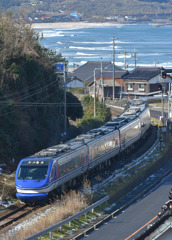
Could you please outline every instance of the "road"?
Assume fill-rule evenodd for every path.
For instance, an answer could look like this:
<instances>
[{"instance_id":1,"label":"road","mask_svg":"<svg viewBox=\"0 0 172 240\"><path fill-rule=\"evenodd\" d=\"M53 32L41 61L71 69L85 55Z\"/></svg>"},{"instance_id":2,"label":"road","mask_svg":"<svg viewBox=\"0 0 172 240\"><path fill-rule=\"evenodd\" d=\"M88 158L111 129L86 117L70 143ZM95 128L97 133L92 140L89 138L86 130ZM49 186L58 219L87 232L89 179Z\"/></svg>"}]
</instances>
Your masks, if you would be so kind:
<instances>
[{"instance_id":1,"label":"road","mask_svg":"<svg viewBox=\"0 0 172 240\"><path fill-rule=\"evenodd\" d=\"M157 214L161 211L161 208L168 199L169 194L172 184L172 173L161 182L161 183L148 194L127 209L116 217L105 224L99 229L95 231L84 239L93 240L97 239L102 240L129 240L134 239L140 235L147 227L149 221L155 218L155 221L158 220ZM147 225L144 227L142 226Z\"/></svg>"}]
</instances>

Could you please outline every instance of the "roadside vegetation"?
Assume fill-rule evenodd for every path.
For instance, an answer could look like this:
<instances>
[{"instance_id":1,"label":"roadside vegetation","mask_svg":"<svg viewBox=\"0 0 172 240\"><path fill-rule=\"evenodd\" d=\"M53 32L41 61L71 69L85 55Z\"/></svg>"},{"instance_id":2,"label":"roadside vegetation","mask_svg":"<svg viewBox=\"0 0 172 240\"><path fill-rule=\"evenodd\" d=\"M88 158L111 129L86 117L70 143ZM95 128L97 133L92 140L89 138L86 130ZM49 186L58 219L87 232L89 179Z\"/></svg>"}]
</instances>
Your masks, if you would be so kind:
<instances>
[{"instance_id":1,"label":"roadside vegetation","mask_svg":"<svg viewBox=\"0 0 172 240\"><path fill-rule=\"evenodd\" d=\"M77 193L75 191L71 191L67 194L63 194L61 201L57 200L52 206L51 204L51 208L46 208L44 212L40 212L33 216L28 219L28 215L26 220L21 224L21 225L19 230L15 231L10 231L5 234L4 232L4 239L8 239L19 240L29 236L46 228L53 225L58 222L76 213L89 205L91 197L87 195L82 194L81 192ZM60 231L56 233L56 237L60 237L58 236L64 234Z\"/></svg>"}]
</instances>

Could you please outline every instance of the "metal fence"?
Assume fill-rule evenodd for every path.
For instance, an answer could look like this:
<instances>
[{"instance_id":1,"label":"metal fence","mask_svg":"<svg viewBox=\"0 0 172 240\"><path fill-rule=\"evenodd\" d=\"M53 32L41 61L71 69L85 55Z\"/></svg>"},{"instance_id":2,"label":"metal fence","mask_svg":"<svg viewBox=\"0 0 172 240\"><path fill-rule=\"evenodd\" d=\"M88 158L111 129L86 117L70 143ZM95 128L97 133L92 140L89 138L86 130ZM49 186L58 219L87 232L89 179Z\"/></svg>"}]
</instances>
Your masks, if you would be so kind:
<instances>
[{"instance_id":1,"label":"metal fence","mask_svg":"<svg viewBox=\"0 0 172 240\"><path fill-rule=\"evenodd\" d=\"M61 221L58 223L39 232L31 236L24 239L22 240L33 240L37 238L40 240L42 236L49 233L49 239L53 239L53 231L59 228L62 228L63 225L68 224L69 224L69 228L71 225L71 221L75 219L79 219L82 215L87 214L87 212L91 211L94 212L94 208L98 207L99 206L105 202L107 202L109 200L109 196L107 196L105 197L93 204L77 213L62 221Z\"/></svg>"}]
</instances>

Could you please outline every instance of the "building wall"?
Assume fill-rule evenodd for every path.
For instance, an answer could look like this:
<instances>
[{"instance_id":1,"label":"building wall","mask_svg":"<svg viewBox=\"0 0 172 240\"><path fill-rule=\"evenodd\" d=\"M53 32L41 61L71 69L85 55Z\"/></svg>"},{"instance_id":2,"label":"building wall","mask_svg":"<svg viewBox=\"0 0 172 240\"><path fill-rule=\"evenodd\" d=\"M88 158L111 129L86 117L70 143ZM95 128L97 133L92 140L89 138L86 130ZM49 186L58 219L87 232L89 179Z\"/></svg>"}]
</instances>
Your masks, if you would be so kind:
<instances>
[{"instance_id":1,"label":"building wall","mask_svg":"<svg viewBox=\"0 0 172 240\"><path fill-rule=\"evenodd\" d=\"M83 88L84 86L82 82L77 80L75 80L70 82L65 86L68 88Z\"/></svg>"},{"instance_id":2,"label":"building wall","mask_svg":"<svg viewBox=\"0 0 172 240\"><path fill-rule=\"evenodd\" d=\"M124 84L124 91L127 92L139 92L144 93L142 92L149 93L149 84L145 81L141 81L135 82L137 81L133 81L129 80L131 81L126 81ZM130 85L132 86L129 86Z\"/></svg>"}]
</instances>

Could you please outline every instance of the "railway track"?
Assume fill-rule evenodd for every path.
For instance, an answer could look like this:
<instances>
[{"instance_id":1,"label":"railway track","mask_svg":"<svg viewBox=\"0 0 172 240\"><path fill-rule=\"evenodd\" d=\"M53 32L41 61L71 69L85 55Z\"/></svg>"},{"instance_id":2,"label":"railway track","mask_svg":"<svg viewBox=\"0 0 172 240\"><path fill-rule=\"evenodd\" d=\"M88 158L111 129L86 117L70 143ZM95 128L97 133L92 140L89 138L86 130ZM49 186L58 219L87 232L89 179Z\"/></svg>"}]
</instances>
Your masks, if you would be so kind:
<instances>
[{"instance_id":1,"label":"railway track","mask_svg":"<svg viewBox=\"0 0 172 240\"><path fill-rule=\"evenodd\" d=\"M13 204L1 212L0 213L0 231L4 230L7 227L18 221L30 213L35 210L35 207L27 205L28 204L23 204L18 201L17 202Z\"/></svg>"}]
</instances>

